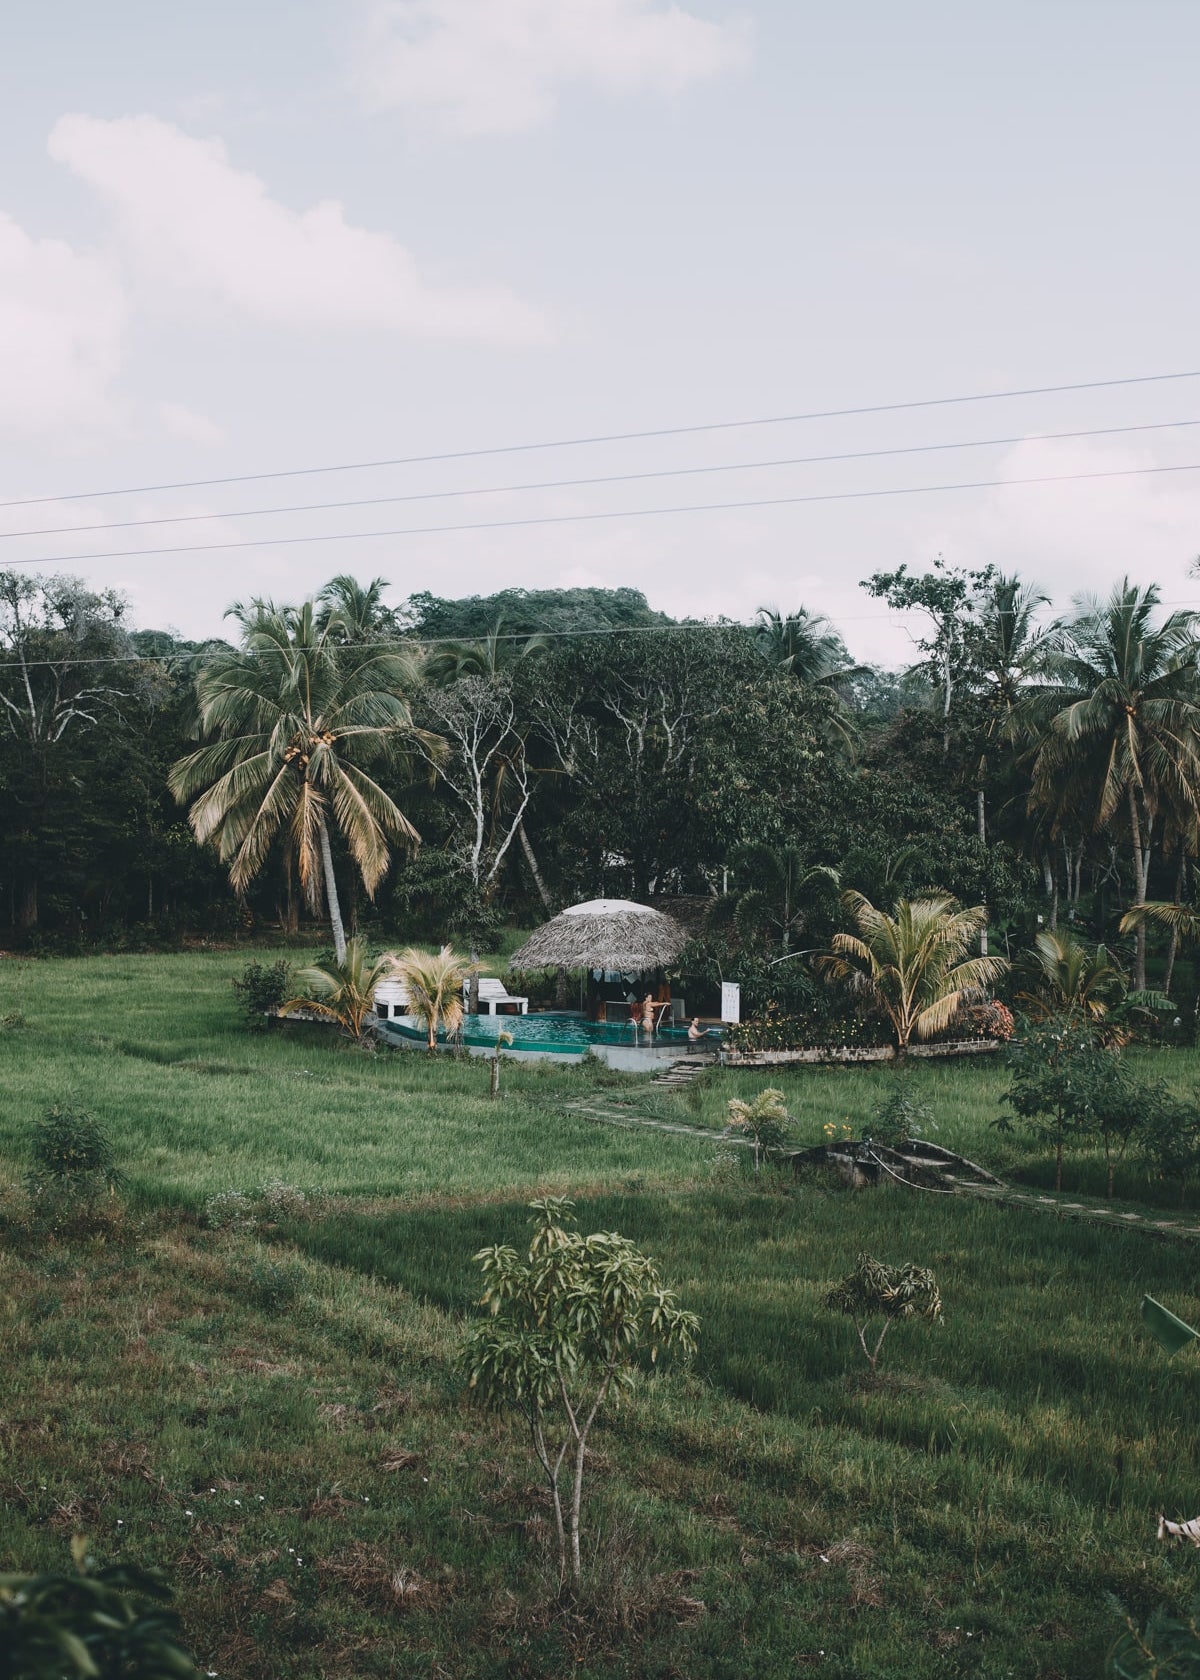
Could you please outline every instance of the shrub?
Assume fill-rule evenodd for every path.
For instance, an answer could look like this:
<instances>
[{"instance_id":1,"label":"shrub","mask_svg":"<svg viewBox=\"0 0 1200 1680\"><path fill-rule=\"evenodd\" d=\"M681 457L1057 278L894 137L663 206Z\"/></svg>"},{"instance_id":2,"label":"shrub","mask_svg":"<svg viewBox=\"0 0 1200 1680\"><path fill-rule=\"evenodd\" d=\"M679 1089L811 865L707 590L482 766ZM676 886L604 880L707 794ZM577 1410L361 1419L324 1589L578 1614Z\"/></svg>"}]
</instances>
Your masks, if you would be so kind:
<instances>
[{"instance_id":1,"label":"shrub","mask_svg":"<svg viewBox=\"0 0 1200 1680\"><path fill-rule=\"evenodd\" d=\"M234 1281L251 1303L269 1314L283 1313L294 1305L302 1289L304 1274L299 1267L262 1256L252 1260L235 1274Z\"/></svg>"},{"instance_id":2,"label":"shrub","mask_svg":"<svg viewBox=\"0 0 1200 1680\"><path fill-rule=\"evenodd\" d=\"M251 1230L262 1224L275 1224L285 1220L299 1218L312 1211L312 1202L309 1194L297 1186L276 1179L265 1182L256 1193L232 1189L209 1196L205 1204L205 1223L212 1229Z\"/></svg>"},{"instance_id":3,"label":"shrub","mask_svg":"<svg viewBox=\"0 0 1200 1680\"><path fill-rule=\"evenodd\" d=\"M886 1021L868 1014L841 1013L835 1016L825 1012L803 1017L787 1014L773 1005L769 1005L755 1018L727 1027L721 1044L728 1049L749 1052L780 1050L855 1048L875 1048L891 1045L891 1037Z\"/></svg>"},{"instance_id":4,"label":"shrub","mask_svg":"<svg viewBox=\"0 0 1200 1680\"><path fill-rule=\"evenodd\" d=\"M247 964L240 975L231 981L232 988L245 1017L248 1029L252 1031L265 1031L268 1024L268 1016L278 1010L288 997L291 985L291 964L284 958L270 964L253 961Z\"/></svg>"},{"instance_id":5,"label":"shrub","mask_svg":"<svg viewBox=\"0 0 1200 1680\"><path fill-rule=\"evenodd\" d=\"M892 1323L914 1318L932 1324L942 1317L940 1292L932 1271L909 1263L893 1267L860 1252L855 1269L828 1291L825 1304L828 1308L850 1316L854 1322L859 1341L870 1368L874 1373L885 1337ZM870 1345L867 1333L877 1319L883 1320L878 1335Z\"/></svg>"},{"instance_id":6,"label":"shrub","mask_svg":"<svg viewBox=\"0 0 1200 1680\"><path fill-rule=\"evenodd\" d=\"M1196 1594L1183 1618L1175 1617L1164 1606L1154 1610L1142 1632L1132 1617L1125 1615L1126 1629L1110 1651L1105 1672L1113 1680L1194 1680L1200 1673L1200 1594Z\"/></svg>"},{"instance_id":7,"label":"shrub","mask_svg":"<svg viewBox=\"0 0 1200 1680\"><path fill-rule=\"evenodd\" d=\"M167 1607L172 1594L160 1572L123 1563L96 1570L81 1535L71 1542L77 1573L0 1574L0 1672L25 1680L75 1680L104 1675L125 1676L132 1680L192 1680L199 1674L180 1638L178 1617Z\"/></svg>"},{"instance_id":8,"label":"shrub","mask_svg":"<svg viewBox=\"0 0 1200 1680\"><path fill-rule=\"evenodd\" d=\"M743 1133L752 1143L755 1175L759 1173L762 1159L768 1151L779 1148L788 1132L790 1121L782 1090L770 1087L763 1090L749 1103L739 1099L729 1099L727 1133Z\"/></svg>"},{"instance_id":9,"label":"shrub","mask_svg":"<svg viewBox=\"0 0 1200 1680\"><path fill-rule=\"evenodd\" d=\"M35 1124L32 1141L32 1164L25 1181L37 1219L58 1227L92 1216L103 1193L113 1196L123 1181L107 1133L88 1112L68 1106L55 1105Z\"/></svg>"},{"instance_id":10,"label":"shrub","mask_svg":"<svg viewBox=\"0 0 1200 1680\"><path fill-rule=\"evenodd\" d=\"M910 1139L918 1139L937 1127L931 1111L918 1095L909 1074L901 1073L893 1077L888 1094L877 1105L873 1112L869 1130L865 1135L874 1141L889 1147L895 1147Z\"/></svg>"},{"instance_id":11,"label":"shrub","mask_svg":"<svg viewBox=\"0 0 1200 1680\"><path fill-rule=\"evenodd\" d=\"M997 999L967 1006L960 1010L942 1036L949 1040L996 1040L1007 1043L1012 1037L1015 1029L1015 1019L1011 1010Z\"/></svg>"},{"instance_id":12,"label":"shrub","mask_svg":"<svg viewBox=\"0 0 1200 1680\"><path fill-rule=\"evenodd\" d=\"M1097 1130L1096 1111L1118 1075L1118 1053L1100 1044L1097 1025L1075 1012L1029 1022L1011 1042L1007 1054L1012 1083L1003 1098L1029 1130L1049 1138L1055 1146L1055 1190L1061 1190L1064 1147L1070 1136L1085 1136ZM1010 1130L1014 1122L1006 1115L994 1122L999 1130Z\"/></svg>"},{"instance_id":13,"label":"shrub","mask_svg":"<svg viewBox=\"0 0 1200 1680\"><path fill-rule=\"evenodd\" d=\"M1177 1097L1159 1081L1150 1087L1154 1100L1147 1105L1140 1140L1141 1154L1148 1168L1155 1176L1179 1182L1181 1205L1189 1182L1200 1172L1200 1110L1195 1101Z\"/></svg>"}]
</instances>

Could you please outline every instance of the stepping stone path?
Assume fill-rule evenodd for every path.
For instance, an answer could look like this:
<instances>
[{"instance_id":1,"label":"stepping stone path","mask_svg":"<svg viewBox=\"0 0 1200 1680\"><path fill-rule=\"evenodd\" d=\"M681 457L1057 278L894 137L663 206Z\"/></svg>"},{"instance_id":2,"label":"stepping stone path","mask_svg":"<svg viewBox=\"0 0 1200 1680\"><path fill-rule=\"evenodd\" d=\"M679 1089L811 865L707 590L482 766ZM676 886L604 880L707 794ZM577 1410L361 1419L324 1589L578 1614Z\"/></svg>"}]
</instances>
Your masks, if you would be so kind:
<instances>
[{"instance_id":1,"label":"stepping stone path","mask_svg":"<svg viewBox=\"0 0 1200 1680\"><path fill-rule=\"evenodd\" d=\"M656 1075L652 1082L653 1086L677 1089L688 1086L708 1067L712 1065L712 1057L699 1056L679 1059L673 1062Z\"/></svg>"},{"instance_id":2,"label":"stepping stone path","mask_svg":"<svg viewBox=\"0 0 1200 1680\"><path fill-rule=\"evenodd\" d=\"M1189 1240L1200 1239L1200 1226L1169 1219L1156 1219L1148 1215L1066 1200L1058 1196L1014 1190L997 1179L985 1184L946 1173L944 1179L949 1193L989 1200L1033 1211L1106 1223L1116 1221ZM563 1110L593 1122L675 1134L709 1143L750 1147L750 1139L729 1136L724 1130L663 1120L640 1114L630 1105L602 1100L598 1102L576 1101L565 1104ZM682 1064L675 1063L652 1081L654 1086L689 1084L707 1064L704 1058L688 1059L683 1065L688 1071L685 1078L672 1080L668 1077Z\"/></svg>"}]
</instances>

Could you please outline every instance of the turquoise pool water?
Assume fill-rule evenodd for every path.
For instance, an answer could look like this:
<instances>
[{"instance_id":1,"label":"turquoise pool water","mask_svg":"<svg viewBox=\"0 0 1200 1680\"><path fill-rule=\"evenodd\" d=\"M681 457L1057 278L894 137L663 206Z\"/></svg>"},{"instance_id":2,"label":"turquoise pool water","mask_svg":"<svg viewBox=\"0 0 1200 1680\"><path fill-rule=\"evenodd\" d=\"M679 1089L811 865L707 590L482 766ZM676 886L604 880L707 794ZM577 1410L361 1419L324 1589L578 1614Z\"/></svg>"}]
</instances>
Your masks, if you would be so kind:
<instances>
[{"instance_id":1,"label":"turquoise pool water","mask_svg":"<svg viewBox=\"0 0 1200 1680\"><path fill-rule=\"evenodd\" d=\"M640 1031L635 1035L629 1023L598 1023L570 1014L546 1012L521 1016L468 1015L464 1020L463 1041L468 1047L492 1047L501 1031L512 1034L511 1050L563 1054L584 1054L595 1046L672 1048L684 1053L689 1047L687 1025L667 1026L649 1039ZM424 1031L405 1022L389 1019L381 1024L398 1037L425 1040ZM719 1034L713 1031L700 1046L714 1047Z\"/></svg>"}]
</instances>

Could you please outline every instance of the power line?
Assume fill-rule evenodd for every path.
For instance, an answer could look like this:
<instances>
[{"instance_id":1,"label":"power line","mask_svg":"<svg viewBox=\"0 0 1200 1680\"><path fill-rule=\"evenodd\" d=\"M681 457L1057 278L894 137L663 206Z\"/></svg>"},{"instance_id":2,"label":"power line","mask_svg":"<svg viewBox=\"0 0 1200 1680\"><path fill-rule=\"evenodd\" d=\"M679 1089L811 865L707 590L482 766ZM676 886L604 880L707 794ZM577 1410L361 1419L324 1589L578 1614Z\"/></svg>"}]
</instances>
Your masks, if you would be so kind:
<instances>
[{"instance_id":1,"label":"power line","mask_svg":"<svg viewBox=\"0 0 1200 1680\"><path fill-rule=\"evenodd\" d=\"M0 540L103 531L111 531L286 514L309 513L502 494L587 487L806 465L893 457L1051 441L1074 440L1192 428L1200 425L1200 420L1190 419L1144 424L904 446L881 449L716 464L692 467L413 493L308 504L296 504L68 526L0 531Z\"/></svg>"},{"instance_id":2,"label":"power line","mask_svg":"<svg viewBox=\"0 0 1200 1680\"><path fill-rule=\"evenodd\" d=\"M877 499L959 491L1162 475L1200 470L1200 462L1174 465L923 485L659 507L520 517L501 520L256 539L239 539L209 544L189 544L134 550L87 551L72 555L36 556L13 563L26 566L68 564L101 559L134 559L174 555L416 536L657 517L690 513L746 510L795 505Z\"/></svg>"},{"instance_id":3,"label":"power line","mask_svg":"<svg viewBox=\"0 0 1200 1680\"><path fill-rule=\"evenodd\" d=\"M1178 372L976 393L753 418L495 446L393 458L263 472L16 499L0 502L2 508L221 486L303 476L366 470L559 449L585 447L821 420L887 414L980 402L1154 384L1200 378L1200 370Z\"/></svg>"}]
</instances>

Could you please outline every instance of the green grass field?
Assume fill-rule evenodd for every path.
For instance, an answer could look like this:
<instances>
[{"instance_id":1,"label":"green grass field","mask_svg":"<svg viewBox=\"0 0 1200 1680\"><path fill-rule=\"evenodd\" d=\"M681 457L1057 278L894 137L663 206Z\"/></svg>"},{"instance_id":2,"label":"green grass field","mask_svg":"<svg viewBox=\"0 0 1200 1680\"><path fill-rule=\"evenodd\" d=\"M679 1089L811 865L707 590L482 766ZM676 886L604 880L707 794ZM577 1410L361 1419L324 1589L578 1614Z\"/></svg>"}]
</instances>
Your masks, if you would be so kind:
<instances>
[{"instance_id":1,"label":"green grass field","mask_svg":"<svg viewBox=\"0 0 1200 1680\"><path fill-rule=\"evenodd\" d=\"M1099 1676L1118 1623L1104 1603L1111 1591L1138 1613L1191 1595L1194 1559L1154 1543L1157 1510L1190 1517L1200 1510L1195 1354L1168 1362L1141 1331L1136 1306L1144 1290L1200 1318L1195 1247L896 1187L858 1193L788 1177L758 1188L702 1140L588 1124L561 1105L597 1089L659 1115L717 1128L729 1096L782 1084L803 1140L870 1111L888 1076L874 1069L719 1075L676 1095L588 1070L508 1066L501 1102L486 1099L486 1064L394 1053L363 1057L315 1029L242 1032L227 984L245 957L209 954L0 964L0 1017L20 1010L29 1025L0 1032L0 1179L8 1182L0 1240L0 1567L62 1561L71 1532L88 1532L98 1553L164 1564L203 1668L240 1677L688 1677L821 1675L834 1680ZM483 1242L523 1238L526 1198L541 1187L575 1192L584 1228L619 1229L645 1245L702 1325L695 1365L651 1378L597 1429L588 1505L592 1589L582 1606L555 1602L536 1469L516 1426L483 1417L466 1402L454 1359L477 1288L471 1255ZM108 1125L129 1181L130 1214L92 1237L49 1243L22 1230L18 1191L31 1121L54 1099L83 1103ZM862 1250L934 1266L946 1305L945 1326L895 1329L878 1379L868 1380L849 1324L823 1311L823 1290ZM1004 1075L995 1065L959 1063L915 1070L945 1144L1044 1183L1044 1157L991 1131ZM204 1197L274 1178L323 1193L306 1215L260 1230L208 1230ZM1197 1059L1179 1051L1156 1063L1187 1087ZM1087 1160L1069 1163L1068 1184L1098 1189ZM1150 1187L1128 1168L1120 1191L1145 1199Z\"/></svg>"}]
</instances>

